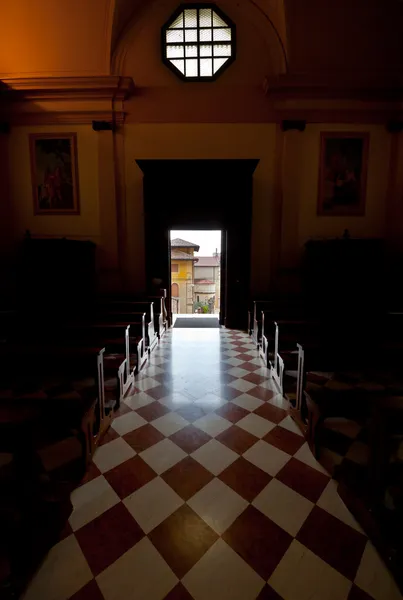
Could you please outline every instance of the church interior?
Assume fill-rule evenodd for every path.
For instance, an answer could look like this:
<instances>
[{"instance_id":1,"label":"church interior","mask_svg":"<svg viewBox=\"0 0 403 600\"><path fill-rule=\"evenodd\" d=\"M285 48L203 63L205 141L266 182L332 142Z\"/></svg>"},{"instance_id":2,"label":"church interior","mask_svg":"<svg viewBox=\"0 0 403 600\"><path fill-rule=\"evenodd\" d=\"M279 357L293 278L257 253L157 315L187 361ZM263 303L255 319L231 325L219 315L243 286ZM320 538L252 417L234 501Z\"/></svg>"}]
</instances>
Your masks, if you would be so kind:
<instances>
[{"instance_id":1,"label":"church interior","mask_svg":"<svg viewBox=\"0 0 403 600\"><path fill-rule=\"evenodd\" d=\"M403 596L403 0L206 0L69 0L3 1L1 14L0 79L0 599L8 600L397 600ZM170 230L222 230L220 264L219 327L173 329Z\"/></svg>"}]
</instances>

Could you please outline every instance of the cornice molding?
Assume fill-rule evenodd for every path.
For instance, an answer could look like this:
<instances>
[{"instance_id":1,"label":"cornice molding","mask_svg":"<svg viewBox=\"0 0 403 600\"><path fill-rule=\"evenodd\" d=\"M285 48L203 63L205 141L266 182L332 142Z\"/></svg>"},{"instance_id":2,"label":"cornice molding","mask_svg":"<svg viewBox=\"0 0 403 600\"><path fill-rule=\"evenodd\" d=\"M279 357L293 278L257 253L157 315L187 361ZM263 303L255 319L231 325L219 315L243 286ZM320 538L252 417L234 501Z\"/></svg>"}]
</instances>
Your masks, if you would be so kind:
<instances>
[{"instance_id":1,"label":"cornice molding","mask_svg":"<svg viewBox=\"0 0 403 600\"><path fill-rule=\"evenodd\" d=\"M278 107L274 113L273 121L278 122L285 120L299 121L301 120L306 121L307 125L318 123L334 123L386 125L391 119L398 120L403 120L403 107L400 110L395 107L385 107L378 110L371 109L367 110L363 109L359 110L352 108L341 109L320 107L308 109L304 108L299 108L291 109Z\"/></svg>"},{"instance_id":2,"label":"cornice molding","mask_svg":"<svg viewBox=\"0 0 403 600\"><path fill-rule=\"evenodd\" d=\"M0 89L12 98L28 100L40 99L49 100L57 99L61 100L86 99L91 100L98 99L125 100L134 93L134 83L131 77L109 76L97 76L93 77L58 77L36 78L6 78L1 80Z\"/></svg>"},{"instance_id":3,"label":"cornice molding","mask_svg":"<svg viewBox=\"0 0 403 600\"><path fill-rule=\"evenodd\" d=\"M122 125L125 120L124 103L134 92L134 84L132 78L116 76L97 76L91 77L20 78L8 78L0 81L0 89L2 101L1 117L12 125L37 125L90 124L94 121L107 121L116 126Z\"/></svg>"},{"instance_id":4,"label":"cornice molding","mask_svg":"<svg viewBox=\"0 0 403 600\"><path fill-rule=\"evenodd\" d=\"M274 78L266 77L263 82L263 91L267 98L273 101L306 99L319 100L327 99L340 100L355 100L365 102L403 102L403 78L401 74L393 73L372 73L346 73L314 74L283 74Z\"/></svg>"},{"instance_id":5,"label":"cornice molding","mask_svg":"<svg viewBox=\"0 0 403 600\"><path fill-rule=\"evenodd\" d=\"M126 117L126 113L122 111L99 111L95 110L91 111L73 111L43 112L20 112L16 111L9 116L9 122L11 126L30 126L45 125L77 125L92 124L93 121L105 121L113 124L117 126L123 125Z\"/></svg>"}]
</instances>

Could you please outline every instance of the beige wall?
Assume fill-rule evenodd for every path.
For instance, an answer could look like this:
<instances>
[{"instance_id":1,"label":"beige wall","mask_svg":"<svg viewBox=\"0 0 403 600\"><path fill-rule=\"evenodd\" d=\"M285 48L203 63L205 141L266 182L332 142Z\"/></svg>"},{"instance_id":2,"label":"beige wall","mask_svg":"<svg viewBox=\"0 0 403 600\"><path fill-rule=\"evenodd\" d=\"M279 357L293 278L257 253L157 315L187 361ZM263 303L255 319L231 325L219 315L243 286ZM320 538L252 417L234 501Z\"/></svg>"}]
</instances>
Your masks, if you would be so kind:
<instances>
[{"instance_id":1,"label":"beige wall","mask_svg":"<svg viewBox=\"0 0 403 600\"><path fill-rule=\"evenodd\" d=\"M252 239L252 261L251 274L253 290L264 292L268 282L260 276L262 272L268 272L270 257L268 239L268 230L270 229L273 188L275 137L275 124L261 124L257 125L241 124L236 125L228 124L167 124L163 125L147 124L127 124L124 129L125 143L126 171L127 234L129 250L127 265L127 278L140 287L144 287L144 241L143 174L136 163L136 159L247 159L260 158L254 177Z\"/></svg>"},{"instance_id":2,"label":"beige wall","mask_svg":"<svg viewBox=\"0 0 403 600\"><path fill-rule=\"evenodd\" d=\"M276 164L279 150L275 124L261 124L127 124L118 134L122 151L124 192L120 198L120 210L109 202L108 186L114 188L113 169L105 170L99 160L99 151L108 140L95 133L90 126L14 127L8 137L8 154L10 186L11 227L7 230L14 241L20 240L28 228L36 236L64 236L80 239L91 239L102 249L101 262L115 268L116 239L108 234L112 230L113 212L120 214L119 248L126 284L133 290L142 291L145 286L144 214L143 201L143 175L135 159L232 158L258 158L260 162L254 174L251 256L251 290L254 295L269 292L273 255L272 239L277 239L281 245L280 267L291 268L299 266L304 244L309 238L340 236L347 227L353 237L384 237L391 228L391 219L395 224L403 214L403 197L401 169L397 171L393 193L394 205L387 224L391 142L394 138L381 126L309 124L304 133L290 132L284 133L284 154L282 160L282 205L279 222L276 216ZM319 217L316 213L320 143L320 131L355 131L369 131L370 140L366 211L364 217ZM33 209L28 134L55 131L76 131L78 138L78 162L81 214L77 216L35 216ZM99 190L101 181L109 203L105 212L105 194ZM394 235L399 238L401 229L394 227ZM106 160L113 161L110 153L105 153ZM394 146L401 150L401 143L395 142ZM6 206L2 203L2 216Z\"/></svg>"},{"instance_id":3,"label":"beige wall","mask_svg":"<svg viewBox=\"0 0 403 600\"><path fill-rule=\"evenodd\" d=\"M305 243L309 238L342 236L344 230L348 229L352 237L384 237L386 229L386 212L390 162L390 152L391 136L384 126L367 125L319 124L309 124L304 133L290 132L285 134L283 183L282 240L282 266L288 267L297 266ZM345 131L370 132L368 172L365 215L350 217L329 217L317 215L317 204L320 146L320 131Z\"/></svg>"},{"instance_id":4,"label":"beige wall","mask_svg":"<svg viewBox=\"0 0 403 600\"><path fill-rule=\"evenodd\" d=\"M269 246L275 235L280 245L279 267L294 268L299 266L305 241L313 237L333 237L342 235L346 227L355 237L384 237L386 233L386 219L390 163L390 148L392 137L383 125L308 124L304 133L288 132L284 134L284 153L282 167L282 203L280 221L276 221L275 204L276 198L275 163L278 158L276 150L276 128L274 124L207 124L126 125L125 132L127 187L135 193L127 193L127 208L133 233L130 237L131 246L128 261L131 280L144 285L144 262L142 173L135 163L135 158L259 158L260 162L255 172L253 188L253 210L251 256L251 289L253 294L265 294L269 289L274 249ZM317 216L317 201L320 143L320 131L366 131L370 133L370 143L367 188L366 213L361 217L329 217Z\"/></svg>"},{"instance_id":5,"label":"beige wall","mask_svg":"<svg viewBox=\"0 0 403 600\"><path fill-rule=\"evenodd\" d=\"M10 183L11 206L13 227L13 236L16 241L21 240L26 230L30 230L33 235L42 236L71 237L77 239L89 239L100 244L100 221L98 179L98 140L97 135L88 124L83 126L13 127L8 139ZM77 132L79 193L80 197L80 215L72 216L34 215L34 209L29 146L29 133L53 133L55 132Z\"/></svg>"},{"instance_id":6,"label":"beige wall","mask_svg":"<svg viewBox=\"0 0 403 600\"><path fill-rule=\"evenodd\" d=\"M89 125L14 127L0 142L1 173L9 174L9 183L2 177L0 213L2 232L19 241L27 228L35 235L65 236L93 240L102 248L101 261L109 272L124 270L126 286L141 291L145 285L143 175L135 159L204 159L260 159L254 176L251 257L251 286L254 294L264 294L269 290L270 276L278 265L292 268L299 264L303 243L311 237L340 235L347 227L353 236L383 236L388 232L397 242L402 239L403 203L403 143L386 132L384 125L308 124L305 132L281 133L273 121L279 117L270 94L270 79L285 71L285 58L281 42L257 5L271 17L289 54L289 73L306 73L320 76L336 72L335 79L343 88L343 81L354 82L357 74L380 81L401 72L403 57L403 38L401 34L403 3L392 0L341 0L332 6L322 0L285 0L285 19L282 0L241 1L221 0L220 5L238 25L238 58L216 83L183 83L161 63L160 27L177 6L176 0L70 0L66 3L45 1L19 0L2 7L2 35L0 39L0 77L67 77L113 73L133 77L137 87L135 95L125 104L126 123L112 139L112 132L94 133ZM318 217L316 213L320 130L369 131L370 141L366 215L352 218ZM77 131L81 214L77 216L34 216L27 134L41 132ZM292 98L285 101L285 108L298 108L301 119L314 106L309 99L300 104ZM82 109L91 113L95 105L94 96L85 96ZM366 103L351 104L360 120ZM111 38L115 15L115 51L111 63ZM331 106L337 110L350 106L336 99ZM263 94L263 79L269 77L268 96ZM100 95L106 104L111 112L112 100ZM62 103L64 112L69 113L69 99ZM373 102L373 115L382 106ZM394 144L394 158L390 162L390 147ZM386 122L392 112L378 118ZM10 210L11 227L5 225ZM138 19L128 23L136 11ZM392 177L389 163L395 163ZM43 104L37 99L39 113Z\"/></svg>"},{"instance_id":7,"label":"beige wall","mask_svg":"<svg viewBox=\"0 0 403 600\"><path fill-rule=\"evenodd\" d=\"M94 75L109 73L110 55L110 45L114 0L68 0L68 2L53 2L49 0L18 0L14 3L3 0L1 6L2 35L0 37L0 77L16 77Z\"/></svg>"}]
</instances>

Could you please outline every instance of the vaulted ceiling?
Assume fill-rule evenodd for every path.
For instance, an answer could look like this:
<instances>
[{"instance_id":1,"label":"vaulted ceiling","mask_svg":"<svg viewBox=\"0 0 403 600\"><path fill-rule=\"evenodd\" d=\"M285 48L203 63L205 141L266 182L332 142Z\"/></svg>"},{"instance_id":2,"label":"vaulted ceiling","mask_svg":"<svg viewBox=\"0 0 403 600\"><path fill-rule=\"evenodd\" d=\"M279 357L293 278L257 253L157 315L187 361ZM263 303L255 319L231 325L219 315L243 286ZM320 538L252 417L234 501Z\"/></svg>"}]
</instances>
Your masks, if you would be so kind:
<instances>
[{"instance_id":1,"label":"vaulted ceiling","mask_svg":"<svg viewBox=\"0 0 403 600\"><path fill-rule=\"evenodd\" d=\"M78 0L57 3L52 0L19 0L2 7L2 34L0 38L0 78L13 77L105 75L110 73L113 56L128 29L134 26L146 11L152 11L155 4L164 4L166 0ZM268 35L277 36L286 51L289 71L302 73L329 72L360 71L395 73L403 73L403 2L399 0L340 0L333 2L329 0L239 0L238 5L247 5L260 13L263 26L267 27Z\"/></svg>"}]
</instances>

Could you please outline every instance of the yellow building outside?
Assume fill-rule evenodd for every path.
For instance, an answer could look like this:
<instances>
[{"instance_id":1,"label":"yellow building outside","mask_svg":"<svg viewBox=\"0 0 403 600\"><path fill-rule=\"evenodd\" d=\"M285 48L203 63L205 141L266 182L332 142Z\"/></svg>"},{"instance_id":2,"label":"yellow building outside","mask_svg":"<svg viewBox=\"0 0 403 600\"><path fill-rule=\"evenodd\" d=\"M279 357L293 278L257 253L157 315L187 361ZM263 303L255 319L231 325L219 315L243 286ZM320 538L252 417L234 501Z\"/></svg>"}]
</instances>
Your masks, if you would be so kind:
<instances>
[{"instance_id":1,"label":"yellow building outside","mask_svg":"<svg viewBox=\"0 0 403 600\"><path fill-rule=\"evenodd\" d=\"M171 241L171 282L172 312L179 314L191 314L195 311L193 309L194 303L194 266L198 260L194 255L194 251L198 252L200 248L198 245L178 238Z\"/></svg>"}]
</instances>

